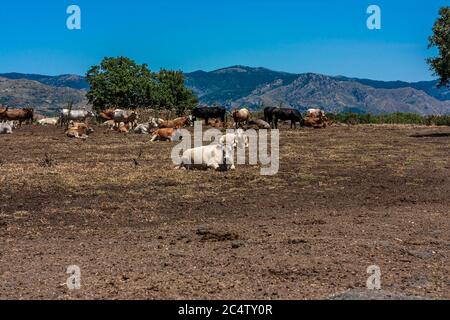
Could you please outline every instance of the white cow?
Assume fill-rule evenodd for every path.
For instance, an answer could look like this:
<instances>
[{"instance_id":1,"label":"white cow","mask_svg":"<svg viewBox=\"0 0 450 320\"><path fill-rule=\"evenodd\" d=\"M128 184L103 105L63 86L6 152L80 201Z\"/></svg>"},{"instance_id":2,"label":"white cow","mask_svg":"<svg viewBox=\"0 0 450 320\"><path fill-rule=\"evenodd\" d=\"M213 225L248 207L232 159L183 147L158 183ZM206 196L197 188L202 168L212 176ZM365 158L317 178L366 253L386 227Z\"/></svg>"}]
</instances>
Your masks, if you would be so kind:
<instances>
[{"instance_id":1,"label":"white cow","mask_svg":"<svg viewBox=\"0 0 450 320\"><path fill-rule=\"evenodd\" d=\"M211 168L215 170L220 170L222 167L226 170L235 170L233 154L234 149L233 145L225 145L218 143L220 144L213 144L187 150L183 153L180 166L176 169L181 169L188 170L196 168L205 168L203 167Z\"/></svg>"},{"instance_id":2,"label":"white cow","mask_svg":"<svg viewBox=\"0 0 450 320\"><path fill-rule=\"evenodd\" d=\"M49 125L56 126L58 124L59 118L55 117L53 118L48 118L42 119L38 121L38 125L44 126Z\"/></svg>"},{"instance_id":3,"label":"white cow","mask_svg":"<svg viewBox=\"0 0 450 320\"><path fill-rule=\"evenodd\" d=\"M69 121L84 122L85 122L87 118L92 118L96 116L93 112L84 110L71 110L69 115L69 109L63 109L61 112L59 120L60 120L61 126L62 126Z\"/></svg>"},{"instance_id":4,"label":"white cow","mask_svg":"<svg viewBox=\"0 0 450 320\"><path fill-rule=\"evenodd\" d=\"M138 119L139 118L137 113L133 111L129 111L120 109L116 109L114 112L113 119L116 125L117 128L121 122L126 123L124 124L132 123L133 128Z\"/></svg>"},{"instance_id":5,"label":"white cow","mask_svg":"<svg viewBox=\"0 0 450 320\"><path fill-rule=\"evenodd\" d=\"M245 133L243 129L237 129L235 133L229 133L225 135L220 138L219 143L223 145L228 144L229 144L233 145L233 149L234 148L238 147L239 149L248 148L249 146L249 138Z\"/></svg>"},{"instance_id":6,"label":"white cow","mask_svg":"<svg viewBox=\"0 0 450 320\"><path fill-rule=\"evenodd\" d=\"M307 117L315 118L324 117L326 116L325 112L320 109L308 109L307 112Z\"/></svg>"},{"instance_id":7,"label":"white cow","mask_svg":"<svg viewBox=\"0 0 450 320\"><path fill-rule=\"evenodd\" d=\"M15 127L13 121L8 121L0 123L0 134L12 134L13 127L14 129Z\"/></svg>"},{"instance_id":8,"label":"white cow","mask_svg":"<svg viewBox=\"0 0 450 320\"><path fill-rule=\"evenodd\" d=\"M152 128L159 128L165 121L164 119L158 118L151 118L149 119L149 123L151 127Z\"/></svg>"},{"instance_id":9,"label":"white cow","mask_svg":"<svg viewBox=\"0 0 450 320\"><path fill-rule=\"evenodd\" d=\"M152 129L156 129L159 128L160 125L164 123L164 119L150 118L148 123L139 124L134 130L135 133L138 134L142 134L146 135L150 134Z\"/></svg>"}]
</instances>

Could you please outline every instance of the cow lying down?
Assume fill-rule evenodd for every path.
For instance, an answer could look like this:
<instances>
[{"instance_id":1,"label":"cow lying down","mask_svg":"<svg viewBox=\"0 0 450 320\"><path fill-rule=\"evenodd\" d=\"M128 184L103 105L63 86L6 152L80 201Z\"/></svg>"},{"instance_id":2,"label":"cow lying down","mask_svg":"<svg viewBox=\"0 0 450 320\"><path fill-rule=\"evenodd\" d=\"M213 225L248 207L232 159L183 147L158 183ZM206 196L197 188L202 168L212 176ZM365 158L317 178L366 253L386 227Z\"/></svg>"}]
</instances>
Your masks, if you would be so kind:
<instances>
[{"instance_id":1,"label":"cow lying down","mask_svg":"<svg viewBox=\"0 0 450 320\"><path fill-rule=\"evenodd\" d=\"M181 164L176 169L188 170L197 169L206 169L210 168L219 171L235 170L234 159L233 154L234 148L232 144L225 144L218 143L191 149L185 151L181 159Z\"/></svg>"},{"instance_id":2,"label":"cow lying down","mask_svg":"<svg viewBox=\"0 0 450 320\"><path fill-rule=\"evenodd\" d=\"M74 123L72 127L70 127L66 133L66 134L69 138L73 138L82 139L84 140L88 138L89 134L93 133L94 131L93 129L84 123Z\"/></svg>"},{"instance_id":3,"label":"cow lying down","mask_svg":"<svg viewBox=\"0 0 450 320\"><path fill-rule=\"evenodd\" d=\"M246 135L243 129L238 129L233 133L229 133L225 135L224 135L220 138L219 143L223 145L227 144L231 144L235 149L237 147L241 149L250 147L249 146L249 139L248 135Z\"/></svg>"},{"instance_id":4,"label":"cow lying down","mask_svg":"<svg viewBox=\"0 0 450 320\"><path fill-rule=\"evenodd\" d=\"M151 142L160 141L167 141L172 142L181 140L182 136L179 129L177 128L162 128L164 129L159 129L152 134L152 137Z\"/></svg>"},{"instance_id":5,"label":"cow lying down","mask_svg":"<svg viewBox=\"0 0 450 320\"><path fill-rule=\"evenodd\" d=\"M0 123L0 134L12 134L12 130L16 127L15 126L13 122L14 121L8 121Z\"/></svg>"}]
</instances>

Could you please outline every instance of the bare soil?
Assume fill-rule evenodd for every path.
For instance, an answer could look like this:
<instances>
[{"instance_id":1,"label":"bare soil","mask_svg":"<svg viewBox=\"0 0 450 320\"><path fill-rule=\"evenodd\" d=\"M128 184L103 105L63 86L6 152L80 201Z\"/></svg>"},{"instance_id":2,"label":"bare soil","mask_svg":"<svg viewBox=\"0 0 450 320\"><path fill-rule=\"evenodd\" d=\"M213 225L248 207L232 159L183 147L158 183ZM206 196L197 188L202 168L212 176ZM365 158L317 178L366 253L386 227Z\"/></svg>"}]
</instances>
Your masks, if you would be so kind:
<instances>
[{"instance_id":1,"label":"bare soil","mask_svg":"<svg viewBox=\"0 0 450 320\"><path fill-rule=\"evenodd\" d=\"M8 136L0 135L0 299L325 299L366 288L367 266L378 265L381 269L382 292L435 299L450 299L450 145L449 128L398 126L339 126L321 130L282 130L281 135L281 165L279 175L262 177L258 166L239 166L235 172L189 171L174 171L170 156L173 143L149 143L149 137L117 134L100 128L86 141L69 140L60 129L27 126ZM66 268L77 264L81 269L81 291L68 291Z\"/></svg>"}]
</instances>

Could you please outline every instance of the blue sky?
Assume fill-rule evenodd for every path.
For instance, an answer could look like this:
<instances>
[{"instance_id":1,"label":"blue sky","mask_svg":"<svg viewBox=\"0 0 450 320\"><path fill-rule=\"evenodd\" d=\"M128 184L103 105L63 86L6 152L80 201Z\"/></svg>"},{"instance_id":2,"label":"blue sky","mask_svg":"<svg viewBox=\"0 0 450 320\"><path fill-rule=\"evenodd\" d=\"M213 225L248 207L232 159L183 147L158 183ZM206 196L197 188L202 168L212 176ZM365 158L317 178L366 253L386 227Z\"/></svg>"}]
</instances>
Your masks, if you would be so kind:
<instances>
[{"instance_id":1,"label":"blue sky","mask_svg":"<svg viewBox=\"0 0 450 320\"><path fill-rule=\"evenodd\" d=\"M314 72L332 75L342 75L384 80L400 80L411 81L428 80L433 78L424 60L435 52L427 49L427 40L440 6L449 5L449 0L242 0L215 1L211 0L42 0L16 1L3 0L0 4L0 72L20 72L48 74L52 75L67 73L84 74L91 65L96 64L105 56L125 55L141 63L146 62L153 71L162 68L179 69L187 72L201 69L208 71L232 65L260 66L288 72ZM380 5L382 12L382 30L369 31L366 26L366 8L372 4ZM79 5L82 11L82 30L71 31L66 28L66 8L72 4Z\"/></svg>"}]
</instances>

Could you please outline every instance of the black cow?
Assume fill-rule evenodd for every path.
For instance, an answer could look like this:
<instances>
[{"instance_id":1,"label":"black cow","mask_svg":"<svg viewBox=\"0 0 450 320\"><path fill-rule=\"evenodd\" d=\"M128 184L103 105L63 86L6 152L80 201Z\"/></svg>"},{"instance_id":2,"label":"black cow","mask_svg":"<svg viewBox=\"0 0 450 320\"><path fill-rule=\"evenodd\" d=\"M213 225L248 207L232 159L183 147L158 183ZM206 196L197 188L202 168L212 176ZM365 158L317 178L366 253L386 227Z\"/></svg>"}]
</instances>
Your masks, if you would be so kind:
<instances>
[{"instance_id":1,"label":"black cow","mask_svg":"<svg viewBox=\"0 0 450 320\"><path fill-rule=\"evenodd\" d=\"M271 124L273 121L273 112L278 108L274 107L266 107L264 110L264 119L267 123Z\"/></svg>"},{"instance_id":2,"label":"black cow","mask_svg":"<svg viewBox=\"0 0 450 320\"><path fill-rule=\"evenodd\" d=\"M298 110L286 108L281 108L277 109L272 112L273 120L273 125L276 130L278 127L278 122L279 120L286 121L290 120L291 122L291 130L293 126L295 129L296 127L296 122L302 122L303 118L301 114Z\"/></svg>"},{"instance_id":3,"label":"black cow","mask_svg":"<svg viewBox=\"0 0 450 320\"><path fill-rule=\"evenodd\" d=\"M226 109L222 107L202 107L198 108L195 108L192 112L193 121L197 121L197 118L204 119L206 124L208 124L209 119L213 118L215 119L219 119L223 122L225 123L226 121Z\"/></svg>"}]
</instances>

